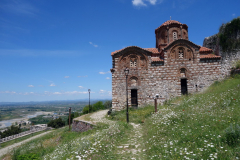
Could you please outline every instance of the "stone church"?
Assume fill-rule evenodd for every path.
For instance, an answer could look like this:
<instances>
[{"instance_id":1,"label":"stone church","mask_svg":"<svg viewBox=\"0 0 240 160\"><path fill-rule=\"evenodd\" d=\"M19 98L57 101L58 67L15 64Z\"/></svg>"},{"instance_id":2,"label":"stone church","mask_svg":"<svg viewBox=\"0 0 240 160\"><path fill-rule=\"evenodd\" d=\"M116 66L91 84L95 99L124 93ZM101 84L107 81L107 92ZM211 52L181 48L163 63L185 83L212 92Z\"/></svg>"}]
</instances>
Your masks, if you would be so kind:
<instances>
[{"instance_id":1,"label":"stone church","mask_svg":"<svg viewBox=\"0 0 240 160\"><path fill-rule=\"evenodd\" d=\"M159 94L158 102L163 102L173 97L179 96L190 93L198 92L210 85L221 76L221 56L215 55L211 49L197 45L192 42L188 39L188 26L172 19L165 22L155 30L156 44L156 48L143 48L136 46L130 46L120 50L111 53L112 59L112 67L111 71L112 75L112 108L118 110L122 109L126 107L126 77L124 71L127 67L129 69L128 80L127 78L128 92L128 104L132 107L142 107L147 104L154 104L153 96Z\"/></svg>"}]
</instances>

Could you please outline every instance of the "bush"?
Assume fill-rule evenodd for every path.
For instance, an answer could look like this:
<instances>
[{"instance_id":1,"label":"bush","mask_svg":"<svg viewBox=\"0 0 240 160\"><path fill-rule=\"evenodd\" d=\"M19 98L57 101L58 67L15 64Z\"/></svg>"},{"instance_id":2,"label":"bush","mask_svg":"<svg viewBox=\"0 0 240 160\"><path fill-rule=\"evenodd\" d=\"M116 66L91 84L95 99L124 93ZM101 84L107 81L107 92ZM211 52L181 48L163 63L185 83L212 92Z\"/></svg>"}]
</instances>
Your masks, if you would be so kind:
<instances>
[{"instance_id":1,"label":"bush","mask_svg":"<svg viewBox=\"0 0 240 160\"><path fill-rule=\"evenodd\" d=\"M21 133L23 131L19 128L21 127L13 126L12 124L12 126L3 132L0 132L1 138L3 138L13 135Z\"/></svg>"},{"instance_id":2,"label":"bush","mask_svg":"<svg viewBox=\"0 0 240 160\"><path fill-rule=\"evenodd\" d=\"M48 123L48 127L59 128L65 126L65 122L60 118L56 118L58 119L52 120Z\"/></svg>"},{"instance_id":3,"label":"bush","mask_svg":"<svg viewBox=\"0 0 240 160\"><path fill-rule=\"evenodd\" d=\"M223 141L226 143L230 146L234 146L238 144L239 143L240 135L240 126L236 124L234 127L232 124L225 130L224 138L223 136Z\"/></svg>"}]
</instances>

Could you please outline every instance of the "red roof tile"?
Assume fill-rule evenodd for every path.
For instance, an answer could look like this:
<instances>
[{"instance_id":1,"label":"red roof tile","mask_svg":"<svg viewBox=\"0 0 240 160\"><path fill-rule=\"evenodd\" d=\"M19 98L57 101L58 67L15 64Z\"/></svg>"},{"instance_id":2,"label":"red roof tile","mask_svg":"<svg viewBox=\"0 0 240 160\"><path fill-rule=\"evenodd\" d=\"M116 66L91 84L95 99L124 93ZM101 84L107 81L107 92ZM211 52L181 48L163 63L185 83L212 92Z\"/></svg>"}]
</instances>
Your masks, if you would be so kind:
<instances>
[{"instance_id":1,"label":"red roof tile","mask_svg":"<svg viewBox=\"0 0 240 160\"><path fill-rule=\"evenodd\" d=\"M141 48L141 49L151 52L155 54L160 54L160 51L159 53L158 48ZM117 50L111 53L112 56L117 53L127 48L134 47L138 47L136 46L130 46L125 48L124 48L120 50ZM139 46L138 48L140 48Z\"/></svg>"},{"instance_id":2,"label":"red roof tile","mask_svg":"<svg viewBox=\"0 0 240 160\"><path fill-rule=\"evenodd\" d=\"M152 62L155 62L164 61L158 57L151 57Z\"/></svg>"},{"instance_id":3,"label":"red roof tile","mask_svg":"<svg viewBox=\"0 0 240 160\"><path fill-rule=\"evenodd\" d=\"M161 26L156 29L157 30L162 27L165 26L172 24L177 24L182 25L180 24L187 26L186 24L183 24L178 21L174 20L169 20L165 22L164 22Z\"/></svg>"},{"instance_id":4,"label":"red roof tile","mask_svg":"<svg viewBox=\"0 0 240 160\"><path fill-rule=\"evenodd\" d=\"M213 54L209 54L207 55L200 55L200 59L204 59L205 57L205 59L214 58L221 58L221 56L218 56Z\"/></svg>"},{"instance_id":5,"label":"red roof tile","mask_svg":"<svg viewBox=\"0 0 240 160\"><path fill-rule=\"evenodd\" d=\"M157 54L161 53L158 51L158 48L143 48L143 49L153 53Z\"/></svg>"},{"instance_id":6,"label":"red roof tile","mask_svg":"<svg viewBox=\"0 0 240 160\"><path fill-rule=\"evenodd\" d=\"M212 53L213 51L213 50L205 47L201 47L199 51L201 53Z\"/></svg>"}]
</instances>

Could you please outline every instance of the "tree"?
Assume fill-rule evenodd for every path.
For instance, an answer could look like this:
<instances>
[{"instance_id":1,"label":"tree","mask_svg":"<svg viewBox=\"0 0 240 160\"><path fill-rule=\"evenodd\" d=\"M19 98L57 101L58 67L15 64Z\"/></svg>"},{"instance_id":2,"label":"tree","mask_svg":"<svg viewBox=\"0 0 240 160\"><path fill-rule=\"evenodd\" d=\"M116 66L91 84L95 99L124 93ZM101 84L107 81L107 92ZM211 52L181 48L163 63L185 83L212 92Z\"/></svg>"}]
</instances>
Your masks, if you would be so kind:
<instances>
[{"instance_id":1,"label":"tree","mask_svg":"<svg viewBox=\"0 0 240 160\"><path fill-rule=\"evenodd\" d=\"M52 120L48 123L48 127L59 128L65 126L65 122L60 118L56 118L58 119Z\"/></svg>"},{"instance_id":2,"label":"tree","mask_svg":"<svg viewBox=\"0 0 240 160\"><path fill-rule=\"evenodd\" d=\"M110 109L112 106L112 101L105 101L104 106L106 109Z\"/></svg>"}]
</instances>

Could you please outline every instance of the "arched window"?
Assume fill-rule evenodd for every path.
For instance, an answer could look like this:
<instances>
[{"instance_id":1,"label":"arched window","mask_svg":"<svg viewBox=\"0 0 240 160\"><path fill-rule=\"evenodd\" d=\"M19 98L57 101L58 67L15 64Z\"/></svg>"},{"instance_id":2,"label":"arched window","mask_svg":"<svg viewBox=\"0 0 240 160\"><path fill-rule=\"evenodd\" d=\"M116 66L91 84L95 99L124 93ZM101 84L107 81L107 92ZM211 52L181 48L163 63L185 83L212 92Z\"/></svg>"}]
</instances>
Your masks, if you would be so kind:
<instances>
[{"instance_id":1,"label":"arched window","mask_svg":"<svg viewBox=\"0 0 240 160\"><path fill-rule=\"evenodd\" d=\"M184 78L186 77L186 69L185 68L181 68L180 71L180 76Z\"/></svg>"},{"instance_id":2,"label":"arched window","mask_svg":"<svg viewBox=\"0 0 240 160\"><path fill-rule=\"evenodd\" d=\"M177 32L173 32L173 40L177 40Z\"/></svg>"},{"instance_id":3,"label":"arched window","mask_svg":"<svg viewBox=\"0 0 240 160\"><path fill-rule=\"evenodd\" d=\"M137 79L136 78L132 78L131 81L131 85L132 87L137 86Z\"/></svg>"}]
</instances>

